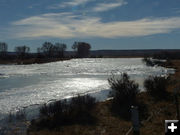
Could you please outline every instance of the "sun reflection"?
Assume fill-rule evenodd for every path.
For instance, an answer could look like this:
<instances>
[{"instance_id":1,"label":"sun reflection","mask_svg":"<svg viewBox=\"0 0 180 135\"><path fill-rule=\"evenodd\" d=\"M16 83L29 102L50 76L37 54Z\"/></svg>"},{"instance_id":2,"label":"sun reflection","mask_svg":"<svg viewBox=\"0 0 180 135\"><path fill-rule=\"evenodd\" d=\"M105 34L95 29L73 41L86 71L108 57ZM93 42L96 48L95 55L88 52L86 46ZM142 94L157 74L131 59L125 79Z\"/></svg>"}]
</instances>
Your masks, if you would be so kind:
<instances>
[{"instance_id":1,"label":"sun reflection","mask_svg":"<svg viewBox=\"0 0 180 135\"><path fill-rule=\"evenodd\" d=\"M93 90L104 87L108 85L108 82L106 81L95 78L74 78L69 82L68 80L65 85L65 86L72 89L77 89L79 92L79 90L84 91L90 90L95 89Z\"/></svg>"}]
</instances>

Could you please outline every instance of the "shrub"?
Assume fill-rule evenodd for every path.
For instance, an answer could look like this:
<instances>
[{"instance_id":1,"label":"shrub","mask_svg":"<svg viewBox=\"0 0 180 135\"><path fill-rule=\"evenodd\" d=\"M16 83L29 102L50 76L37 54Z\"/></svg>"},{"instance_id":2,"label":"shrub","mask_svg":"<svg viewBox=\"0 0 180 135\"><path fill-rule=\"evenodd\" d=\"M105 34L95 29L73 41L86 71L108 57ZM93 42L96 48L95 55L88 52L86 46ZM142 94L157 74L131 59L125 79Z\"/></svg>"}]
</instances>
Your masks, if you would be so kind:
<instances>
[{"instance_id":1,"label":"shrub","mask_svg":"<svg viewBox=\"0 0 180 135\"><path fill-rule=\"evenodd\" d=\"M122 118L129 119L130 117L130 109L132 105L137 105L136 100L136 96L139 91L138 84L136 83L132 80L131 81L129 77L126 73L122 73L124 74L121 74L121 78L120 79L116 79L113 75L112 77L108 79L108 81L110 85L112 90L109 95L112 97L113 97L112 106L112 108L113 112L118 113Z\"/></svg>"},{"instance_id":2,"label":"shrub","mask_svg":"<svg viewBox=\"0 0 180 135\"><path fill-rule=\"evenodd\" d=\"M12 123L11 122L13 123L14 122L27 120L26 119L27 116L25 110L23 109L20 110L17 110L19 111L12 113L14 112L9 112L7 118L8 122Z\"/></svg>"},{"instance_id":3,"label":"shrub","mask_svg":"<svg viewBox=\"0 0 180 135\"><path fill-rule=\"evenodd\" d=\"M156 64L149 58L146 57L141 60L148 66L154 66Z\"/></svg>"},{"instance_id":4,"label":"shrub","mask_svg":"<svg viewBox=\"0 0 180 135\"><path fill-rule=\"evenodd\" d=\"M91 111L96 102L95 98L92 97L88 95L84 95L86 96L80 96L74 97L69 101L64 100L53 102L55 103L51 103L48 105L43 105L40 109L40 116L39 120L35 121L32 121L31 126L30 128L33 130L38 130L44 128L55 128L61 126L69 125L74 124L91 124L95 122L95 118L91 115Z\"/></svg>"},{"instance_id":5,"label":"shrub","mask_svg":"<svg viewBox=\"0 0 180 135\"><path fill-rule=\"evenodd\" d=\"M69 114L71 115L71 119L73 120L77 123L82 124L80 123L85 124L92 124L94 121L94 119L92 115L91 116L91 111L93 107L94 106L96 101L95 98L92 97L88 95L84 96L80 96L72 98L70 105L71 108Z\"/></svg>"},{"instance_id":6,"label":"shrub","mask_svg":"<svg viewBox=\"0 0 180 135\"><path fill-rule=\"evenodd\" d=\"M44 104L40 109L40 115L43 116L50 116L48 117L53 116L55 116L53 115L59 114L63 112L63 105L66 105L66 100L62 100L64 101L57 101L48 105Z\"/></svg>"},{"instance_id":7,"label":"shrub","mask_svg":"<svg viewBox=\"0 0 180 135\"><path fill-rule=\"evenodd\" d=\"M16 113L16 120L22 120L26 119L26 113L24 109L20 110Z\"/></svg>"},{"instance_id":8,"label":"shrub","mask_svg":"<svg viewBox=\"0 0 180 135\"><path fill-rule=\"evenodd\" d=\"M152 66L152 67L156 65L158 66L171 65L171 62L169 60L165 61L158 59L153 59L146 57L145 57L141 60L148 66Z\"/></svg>"},{"instance_id":9,"label":"shrub","mask_svg":"<svg viewBox=\"0 0 180 135\"><path fill-rule=\"evenodd\" d=\"M164 77L160 77L156 76L155 77L151 76L149 78L144 81L144 86L146 89L148 94L152 96L154 99L159 100L166 99L168 95L167 89L168 85L168 78Z\"/></svg>"}]
</instances>

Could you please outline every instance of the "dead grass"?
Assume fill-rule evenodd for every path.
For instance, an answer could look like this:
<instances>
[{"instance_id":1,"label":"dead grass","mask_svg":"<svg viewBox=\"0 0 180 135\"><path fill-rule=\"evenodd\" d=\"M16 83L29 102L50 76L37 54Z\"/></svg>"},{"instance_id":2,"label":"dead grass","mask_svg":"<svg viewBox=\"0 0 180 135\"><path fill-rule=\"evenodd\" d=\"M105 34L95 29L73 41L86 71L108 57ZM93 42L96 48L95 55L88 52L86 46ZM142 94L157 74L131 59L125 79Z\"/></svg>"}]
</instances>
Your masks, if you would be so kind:
<instances>
[{"instance_id":1,"label":"dead grass","mask_svg":"<svg viewBox=\"0 0 180 135\"><path fill-rule=\"evenodd\" d=\"M97 104L93 110L92 113L97 119L97 123L94 125L75 125L60 127L52 131L47 130L43 130L36 132L32 132L28 134L30 135L94 135L98 134L103 135L119 135L119 133L121 133L125 134L131 126L131 122L126 121L122 121L122 120L112 115L110 110L109 107L111 101L105 101L107 102L103 102L97 103Z\"/></svg>"}]
</instances>

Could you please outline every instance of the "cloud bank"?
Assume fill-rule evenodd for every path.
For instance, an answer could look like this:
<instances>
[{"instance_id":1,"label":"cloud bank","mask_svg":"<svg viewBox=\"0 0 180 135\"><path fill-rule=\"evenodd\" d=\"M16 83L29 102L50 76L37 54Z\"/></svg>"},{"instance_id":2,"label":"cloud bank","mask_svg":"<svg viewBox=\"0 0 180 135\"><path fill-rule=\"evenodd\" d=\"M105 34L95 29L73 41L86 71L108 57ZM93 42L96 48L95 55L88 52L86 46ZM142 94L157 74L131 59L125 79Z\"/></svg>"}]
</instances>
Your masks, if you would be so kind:
<instances>
[{"instance_id":1,"label":"cloud bank","mask_svg":"<svg viewBox=\"0 0 180 135\"><path fill-rule=\"evenodd\" d=\"M67 38L77 38L75 37L82 38L97 37L108 38L127 37L144 36L156 34L168 33L180 28L180 17L160 18L146 18L137 20L129 21L123 21L105 22L107 23L102 22L101 18L99 17L92 17L77 15L73 15L75 14L71 13L65 12L67 13L55 13L43 14L38 16L34 16L14 22L12 24L15 32L16 30L15 37L16 38L35 38L44 37Z\"/></svg>"}]
</instances>

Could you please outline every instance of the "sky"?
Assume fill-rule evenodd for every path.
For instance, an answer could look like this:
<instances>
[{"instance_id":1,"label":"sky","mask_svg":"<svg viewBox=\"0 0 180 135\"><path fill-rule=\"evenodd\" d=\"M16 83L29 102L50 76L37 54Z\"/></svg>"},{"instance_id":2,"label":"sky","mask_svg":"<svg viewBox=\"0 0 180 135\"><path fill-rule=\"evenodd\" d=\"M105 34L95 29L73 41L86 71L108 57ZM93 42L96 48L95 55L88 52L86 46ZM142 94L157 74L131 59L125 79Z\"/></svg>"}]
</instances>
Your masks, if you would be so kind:
<instances>
[{"instance_id":1,"label":"sky","mask_svg":"<svg viewBox=\"0 0 180 135\"><path fill-rule=\"evenodd\" d=\"M120 49L180 49L180 0L0 0L0 42L7 42L10 51L13 51L15 46L26 45L30 47L32 52L35 52L37 47L40 47L46 41L54 43L58 42L67 44L68 50L71 50L71 47L74 41L87 42L91 44L92 50L113 49L113 50Z\"/></svg>"}]
</instances>

